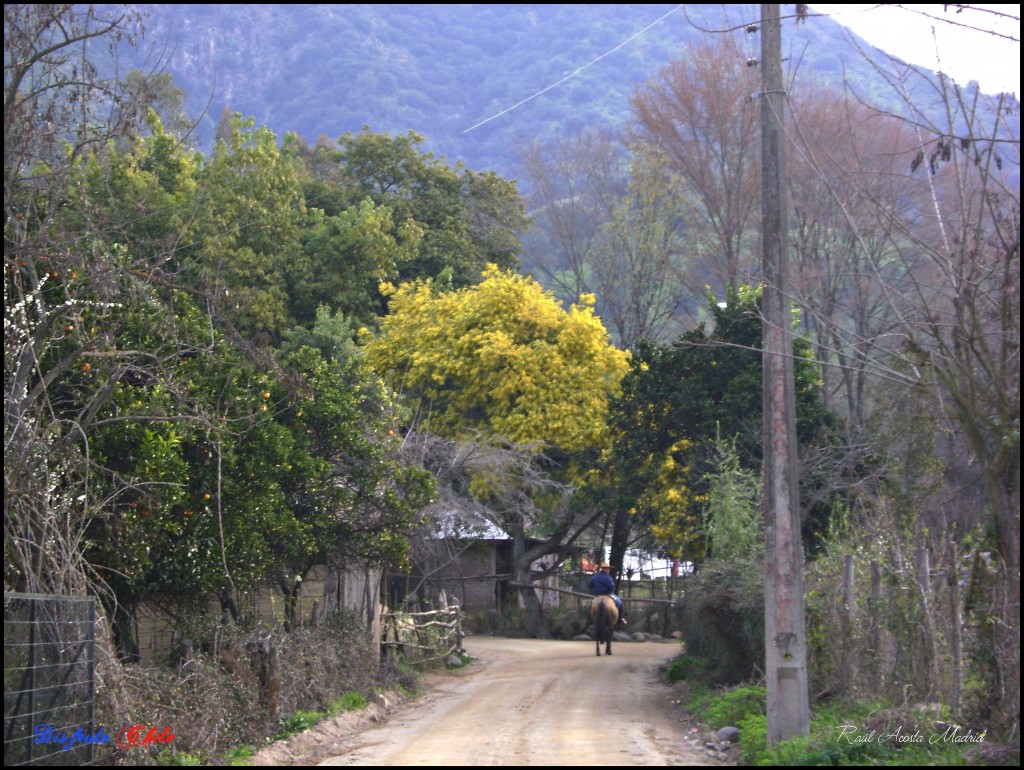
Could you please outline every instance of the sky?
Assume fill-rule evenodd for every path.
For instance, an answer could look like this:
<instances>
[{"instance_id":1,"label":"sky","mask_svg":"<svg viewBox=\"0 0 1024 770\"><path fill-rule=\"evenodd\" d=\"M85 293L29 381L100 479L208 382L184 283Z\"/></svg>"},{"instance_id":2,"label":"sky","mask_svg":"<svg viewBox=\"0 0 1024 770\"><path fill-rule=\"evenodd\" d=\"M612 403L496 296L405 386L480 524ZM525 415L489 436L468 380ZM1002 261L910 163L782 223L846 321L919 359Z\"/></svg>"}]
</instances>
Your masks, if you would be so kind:
<instances>
[{"instance_id":1,"label":"sky","mask_svg":"<svg viewBox=\"0 0 1024 770\"><path fill-rule=\"evenodd\" d=\"M849 28L872 45L909 63L941 71L951 76L958 84L965 85L972 80L978 81L982 93L1012 92L1020 96L1020 6L1016 4L972 5L959 13L943 4L832 5L828 4L810 4L811 12L829 14L837 22ZM994 29L1003 36L1013 37L1012 41L983 31ZM998 14L1012 15L1014 19L1001 18ZM942 57L940 67L936 55Z\"/></svg>"}]
</instances>

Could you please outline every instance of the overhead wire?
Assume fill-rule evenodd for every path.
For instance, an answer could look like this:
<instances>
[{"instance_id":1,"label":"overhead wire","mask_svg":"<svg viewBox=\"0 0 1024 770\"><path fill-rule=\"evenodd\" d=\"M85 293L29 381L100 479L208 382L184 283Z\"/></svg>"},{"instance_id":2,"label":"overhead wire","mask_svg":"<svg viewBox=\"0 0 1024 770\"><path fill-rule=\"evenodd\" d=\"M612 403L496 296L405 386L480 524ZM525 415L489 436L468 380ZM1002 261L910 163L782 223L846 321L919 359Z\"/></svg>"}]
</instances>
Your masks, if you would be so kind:
<instances>
[{"instance_id":1,"label":"overhead wire","mask_svg":"<svg viewBox=\"0 0 1024 770\"><path fill-rule=\"evenodd\" d=\"M577 75L594 64L620 49L659 23L672 14L677 12L686 6L678 4L677 6L611 49L593 59L557 81L515 104L485 119L466 129L462 133L467 133L495 119L504 115L549 91Z\"/></svg>"}]
</instances>

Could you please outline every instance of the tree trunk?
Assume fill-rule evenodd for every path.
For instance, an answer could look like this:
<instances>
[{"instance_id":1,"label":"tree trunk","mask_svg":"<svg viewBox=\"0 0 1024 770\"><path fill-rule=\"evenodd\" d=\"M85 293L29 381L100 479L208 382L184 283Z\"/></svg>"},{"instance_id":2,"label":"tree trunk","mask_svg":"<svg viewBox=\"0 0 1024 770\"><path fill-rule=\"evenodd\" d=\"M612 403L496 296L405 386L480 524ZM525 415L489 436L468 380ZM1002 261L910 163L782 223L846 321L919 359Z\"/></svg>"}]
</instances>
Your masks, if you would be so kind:
<instances>
[{"instance_id":1,"label":"tree trunk","mask_svg":"<svg viewBox=\"0 0 1024 770\"><path fill-rule=\"evenodd\" d=\"M631 531L632 518L630 513L621 506L620 510L615 514L609 559L612 569L612 573L617 585L622 576L625 566L625 556Z\"/></svg>"},{"instance_id":2,"label":"tree trunk","mask_svg":"<svg viewBox=\"0 0 1024 770\"><path fill-rule=\"evenodd\" d=\"M526 550L526 538L524 529L521 525L517 525L513 534L513 558L516 577L516 582L521 585L518 589L523 608L523 614L522 619L526 633L531 637L545 639L550 638L550 633L543 618L542 607L535 590L531 587L521 586L532 586L531 562Z\"/></svg>"}]
</instances>

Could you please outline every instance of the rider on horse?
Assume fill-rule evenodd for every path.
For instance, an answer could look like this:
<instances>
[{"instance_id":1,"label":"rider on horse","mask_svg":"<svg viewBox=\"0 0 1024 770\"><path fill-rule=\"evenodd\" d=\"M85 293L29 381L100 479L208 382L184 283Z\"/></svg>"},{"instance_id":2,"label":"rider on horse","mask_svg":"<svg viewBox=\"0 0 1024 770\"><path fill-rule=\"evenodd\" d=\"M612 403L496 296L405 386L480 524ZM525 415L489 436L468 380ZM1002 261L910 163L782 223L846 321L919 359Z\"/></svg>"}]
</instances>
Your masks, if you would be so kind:
<instances>
[{"instance_id":1,"label":"rider on horse","mask_svg":"<svg viewBox=\"0 0 1024 770\"><path fill-rule=\"evenodd\" d=\"M589 580L588 586L595 596L600 595L610 595L616 604L619 612L619 621L620 625L627 625L622 613L623 609L623 602L615 592L615 585L613 579L610 574L610 565L606 563L602 563L599 568Z\"/></svg>"}]
</instances>

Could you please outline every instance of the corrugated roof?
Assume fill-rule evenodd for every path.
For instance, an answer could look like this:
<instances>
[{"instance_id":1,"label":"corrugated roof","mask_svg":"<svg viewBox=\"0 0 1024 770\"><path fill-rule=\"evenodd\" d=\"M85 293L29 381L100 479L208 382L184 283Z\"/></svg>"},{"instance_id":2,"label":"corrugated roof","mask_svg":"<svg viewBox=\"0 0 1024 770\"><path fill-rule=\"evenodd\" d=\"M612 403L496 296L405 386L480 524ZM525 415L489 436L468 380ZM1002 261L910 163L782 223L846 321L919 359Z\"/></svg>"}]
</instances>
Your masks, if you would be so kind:
<instances>
[{"instance_id":1,"label":"corrugated roof","mask_svg":"<svg viewBox=\"0 0 1024 770\"><path fill-rule=\"evenodd\" d=\"M459 511L452 510L435 517L435 523L434 534L437 539L470 539L493 540L511 540L510 536L499 527L481 514L475 512Z\"/></svg>"}]
</instances>

